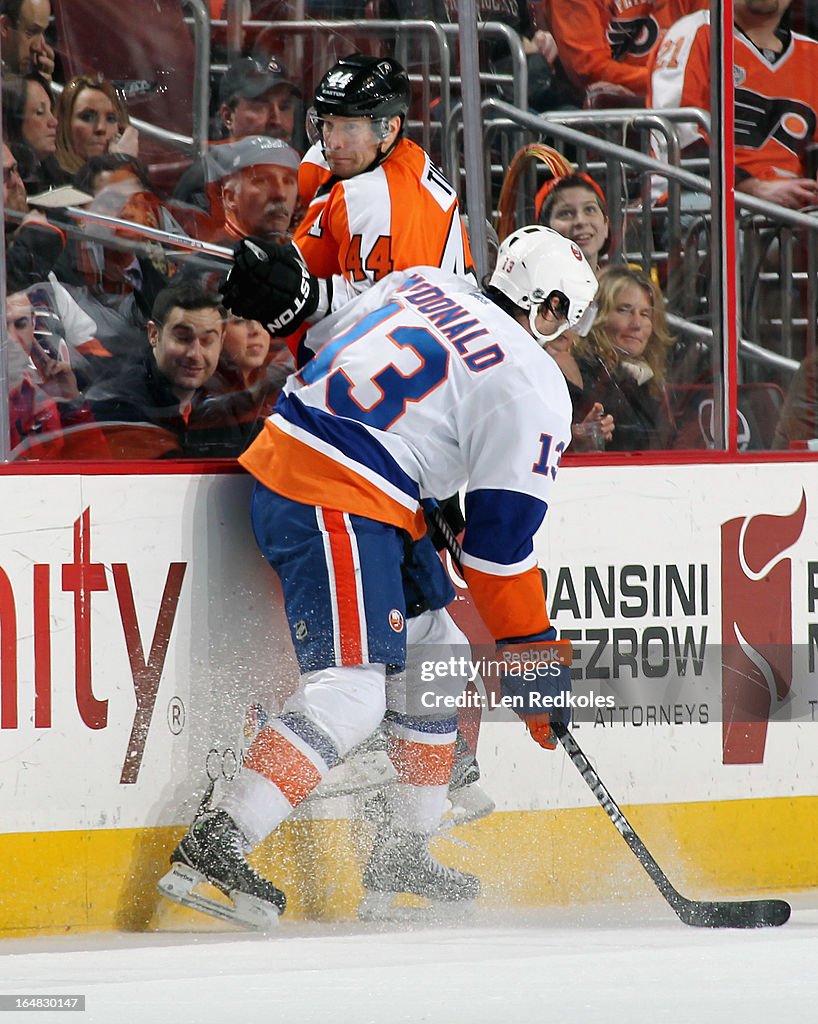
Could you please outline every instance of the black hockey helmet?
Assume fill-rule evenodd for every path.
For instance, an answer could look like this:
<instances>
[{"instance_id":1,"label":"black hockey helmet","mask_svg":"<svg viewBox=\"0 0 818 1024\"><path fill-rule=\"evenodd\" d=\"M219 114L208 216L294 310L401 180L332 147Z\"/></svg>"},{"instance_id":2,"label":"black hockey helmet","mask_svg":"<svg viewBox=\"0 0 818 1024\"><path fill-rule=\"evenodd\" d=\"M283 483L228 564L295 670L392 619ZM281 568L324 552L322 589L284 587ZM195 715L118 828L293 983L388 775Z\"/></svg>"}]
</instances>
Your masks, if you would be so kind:
<instances>
[{"instance_id":1,"label":"black hockey helmet","mask_svg":"<svg viewBox=\"0 0 818 1024\"><path fill-rule=\"evenodd\" d=\"M368 117L374 120L399 116L404 119L408 112L410 100L410 85L407 73L399 62L390 58L381 58L356 53L339 60L322 78L316 90L313 107L319 117L331 115L342 117Z\"/></svg>"}]
</instances>

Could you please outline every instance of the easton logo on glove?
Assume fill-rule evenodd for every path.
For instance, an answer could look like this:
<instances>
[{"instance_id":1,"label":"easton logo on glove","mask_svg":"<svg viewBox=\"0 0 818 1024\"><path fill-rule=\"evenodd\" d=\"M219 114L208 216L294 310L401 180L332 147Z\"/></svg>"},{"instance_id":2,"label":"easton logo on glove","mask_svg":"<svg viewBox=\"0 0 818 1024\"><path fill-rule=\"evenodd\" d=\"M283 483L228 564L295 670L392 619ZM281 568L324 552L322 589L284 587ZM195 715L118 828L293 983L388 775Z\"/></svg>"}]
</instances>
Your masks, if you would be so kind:
<instances>
[{"instance_id":1,"label":"easton logo on glove","mask_svg":"<svg viewBox=\"0 0 818 1024\"><path fill-rule=\"evenodd\" d=\"M303 268L300 294L292 298L292 305L281 314L278 318L268 321L267 328L270 333L275 335L281 332L288 333L301 323L305 317L301 315L311 296L311 276L307 270Z\"/></svg>"},{"instance_id":2,"label":"easton logo on glove","mask_svg":"<svg viewBox=\"0 0 818 1024\"><path fill-rule=\"evenodd\" d=\"M279 244L255 236L241 241L234 250L234 264L222 288L223 302L235 315L264 323L272 335L291 334L316 310L319 299L318 280L309 272L293 244Z\"/></svg>"}]
</instances>

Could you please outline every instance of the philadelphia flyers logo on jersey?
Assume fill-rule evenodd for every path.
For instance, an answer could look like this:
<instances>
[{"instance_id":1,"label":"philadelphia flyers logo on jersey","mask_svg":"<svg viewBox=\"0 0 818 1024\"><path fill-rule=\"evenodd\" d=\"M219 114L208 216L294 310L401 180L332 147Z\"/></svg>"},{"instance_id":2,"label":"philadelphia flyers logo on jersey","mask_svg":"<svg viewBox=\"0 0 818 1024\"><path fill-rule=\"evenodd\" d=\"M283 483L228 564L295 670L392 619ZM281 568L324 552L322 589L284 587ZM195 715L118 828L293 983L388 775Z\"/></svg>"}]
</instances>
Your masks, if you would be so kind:
<instances>
[{"instance_id":1,"label":"philadelphia flyers logo on jersey","mask_svg":"<svg viewBox=\"0 0 818 1024\"><path fill-rule=\"evenodd\" d=\"M768 98L746 89L735 89L735 136L737 145L753 149L761 149L768 140L773 140L800 158L804 156L806 148L815 135L818 116L813 108L799 101L786 97Z\"/></svg>"},{"instance_id":2,"label":"philadelphia flyers logo on jersey","mask_svg":"<svg viewBox=\"0 0 818 1024\"><path fill-rule=\"evenodd\" d=\"M612 58L618 62L629 56L644 56L650 53L656 44L659 36L659 27L657 21L652 17L638 17L631 19L616 19L611 21L606 33L607 39L610 45Z\"/></svg>"}]
</instances>

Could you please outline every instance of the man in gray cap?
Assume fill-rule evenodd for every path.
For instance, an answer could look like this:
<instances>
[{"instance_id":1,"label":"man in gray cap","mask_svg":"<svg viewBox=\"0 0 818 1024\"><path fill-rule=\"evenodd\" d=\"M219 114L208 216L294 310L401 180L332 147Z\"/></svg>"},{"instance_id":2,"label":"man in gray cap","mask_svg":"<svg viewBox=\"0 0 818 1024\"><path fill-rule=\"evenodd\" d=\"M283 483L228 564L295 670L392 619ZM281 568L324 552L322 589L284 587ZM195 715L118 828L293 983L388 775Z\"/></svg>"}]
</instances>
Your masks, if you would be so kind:
<instances>
[{"instance_id":1,"label":"man in gray cap","mask_svg":"<svg viewBox=\"0 0 818 1024\"><path fill-rule=\"evenodd\" d=\"M301 91L289 78L283 64L275 57L264 58L242 57L233 62L224 74L219 89L219 130L228 144L250 136L268 136L292 145L295 128L296 103L301 97ZM198 158L182 176L174 191L174 199L206 211L212 210L206 187L209 177L204 161ZM214 146L210 152L216 152L220 146Z\"/></svg>"},{"instance_id":2,"label":"man in gray cap","mask_svg":"<svg viewBox=\"0 0 818 1024\"><path fill-rule=\"evenodd\" d=\"M294 149L281 140L261 135L254 135L235 142L213 147L209 153L210 179L220 184L225 221L211 241L229 245L246 236L256 236L271 242L284 242L289 240L290 223L297 199L297 177L299 157Z\"/></svg>"}]
</instances>

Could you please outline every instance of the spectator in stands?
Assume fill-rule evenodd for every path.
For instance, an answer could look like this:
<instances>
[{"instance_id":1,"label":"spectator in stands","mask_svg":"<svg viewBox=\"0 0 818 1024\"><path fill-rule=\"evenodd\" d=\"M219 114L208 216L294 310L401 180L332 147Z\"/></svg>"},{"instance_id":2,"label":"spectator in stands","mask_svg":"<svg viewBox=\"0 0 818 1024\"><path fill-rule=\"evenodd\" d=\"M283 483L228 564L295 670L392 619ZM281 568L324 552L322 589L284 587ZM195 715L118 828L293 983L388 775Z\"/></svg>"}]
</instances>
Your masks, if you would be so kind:
<instances>
[{"instance_id":1,"label":"spectator in stands","mask_svg":"<svg viewBox=\"0 0 818 1024\"><path fill-rule=\"evenodd\" d=\"M561 0L549 0L550 24L562 64L569 79L586 94L585 106L639 106L644 103L649 81L648 63L664 33L676 20L689 13L707 7L707 0Z\"/></svg>"},{"instance_id":2,"label":"spectator in stands","mask_svg":"<svg viewBox=\"0 0 818 1024\"><path fill-rule=\"evenodd\" d=\"M18 162L9 146L3 143L3 202L6 213L5 231L7 272L15 276L22 288L46 279L64 250L66 242L64 233L39 212L29 210L26 189L20 174Z\"/></svg>"},{"instance_id":3,"label":"spectator in stands","mask_svg":"<svg viewBox=\"0 0 818 1024\"><path fill-rule=\"evenodd\" d=\"M230 246L243 237L254 236L273 242L284 242L290 239L290 226L298 196L297 175L300 160L295 150L280 140L264 136L250 136L235 142L216 147L211 151L210 161L214 177L218 175L225 220L209 240Z\"/></svg>"},{"instance_id":4,"label":"spectator in stands","mask_svg":"<svg viewBox=\"0 0 818 1024\"><path fill-rule=\"evenodd\" d=\"M527 104L531 110L539 112L581 106L582 94L568 80L560 64L557 45L551 32L537 26L531 13L534 7L525 0L477 0L477 24L484 22L499 22L508 26L518 34L526 58L528 87ZM458 23L459 16L457 0L383 0L380 17L400 19L426 19L438 22ZM507 41L491 37L485 45L488 68L494 75L512 75L514 67ZM496 90L502 98L510 102L514 99L511 85L498 85Z\"/></svg>"},{"instance_id":5,"label":"spectator in stands","mask_svg":"<svg viewBox=\"0 0 818 1024\"><path fill-rule=\"evenodd\" d=\"M54 271L72 296L97 326L97 338L100 344L91 368L94 378L119 371L119 360L133 357L146 351L146 326L157 294L168 284L168 270L162 250L150 243L134 249L133 233L124 231L117 232L88 223L81 237L73 235ZM93 158L76 174L75 184L95 195L90 208L102 213L121 217L149 227L161 226L156 197L148 191L144 167L131 156L107 153Z\"/></svg>"},{"instance_id":6,"label":"spectator in stands","mask_svg":"<svg viewBox=\"0 0 818 1024\"><path fill-rule=\"evenodd\" d=\"M6 305L6 323L8 340L8 393L12 457L57 458L64 454L63 431L69 428L92 425L93 419L79 389L75 375L67 361L52 356L39 342L35 334L35 313L31 300L24 290L10 293ZM90 457L104 453L99 437L94 437L86 450ZM16 285L13 277L9 279L9 287L13 289Z\"/></svg>"},{"instance_id":7,"label":"spectator in stands","mask_svg":"<svg viewBox=\"0 0 818 1024\"><path fill-rule=\"evenodd\" d=\"M808 149L818 143L818 78L813 71L818 61L818 42L790 31L781 21L792 0L761 4L754 0L734 0L734 56L736 124L735 134L736 188L754 196L795 210L818 203L818 184L808 164ZM681 19L668 31L652 65L649 104L654 107L691 106L709 110L710 22L709 11L700 11ZM684 156L707 155L708 141L699 127L681 124L678 129ZM664 157L660 143L658 156Z\"/></svg>"},{"instance_id":8,"label":"spectator in stands","mask_svg":"<svg viewBox=\"0 0 818 1024\"><path fill-rule=\"evenodd\" d=\"M301 90L290 79L282 62L272 55L264 62L253 57L243 57L230 65L220 83L219 94L223 137L232 140L240 139L250 135L266 135L291 143L295 129L296 100L301 98Z\"/></svg>"},{"instance_id":9,"label":"spectator in stands","mask_svg":"<svg viewBox=\"0 0 818 1024\"><path fill-rule=\"evenodd\" d=\"M4 211L11 211L24 215L28 209L26 190L20 172L19 165L9 146L3 142L3 199ZM13 229L16 221L7 219L6 224Z\"/></svg>"},{"instance_id":10,"label":"spectator in stands","mask_svg":"<svg viewBox=\"0 0 818 1024\"><path fill-rule=\"evenodd\" d=\"M133 156L137 156L138 138L135 129L130 125L126 107L114 90L112 85L101 76L83 75L74 78L65 86L59 98L57 109L58 120L56 154L60 167L69 174L75 174L88 159L109 152L125 152Z\"/></svg>"},{"instance_id":11,"label":"spectator in stands","mask_svg":"<svg viewBox=\"0 0 818 1024\"><path fill-rule=\"evenodd\" d=\"M229 142L234 142L249 136L268 136L292 145L295 131L295 111L302 92L290 79L284 66L276 57L266 58L264 62L250 57L243 57L230 65L221 82L219 87L221 131L222 137ZM208 179L207 166L203 160L195 160L180 180L174 192L174 199L211 212L211 198L206 187ZM220 210L212 210L213 216L218 219Z\"/></svg>"},{"instance_id":12,"label":"spectator in stands","mask_svg":"<svg viewBox=\"0 0 818 1024\"><path fill-rule=\"evenodd\" d=\"M609 242L609 221L604 193L591 176L578 172L546 181L535 197L535 213L538 222L575 241L585 256L595 274L599 274L599 259ZM572 423L572 451L593 451L603 449L612 439L615 426L614 418L600 402L596 402ZM575 346L579 336L573 331L568 331L544 347L558 364L564 376L575 407L579 407L585 387L581 369L575 355Z\"/></svg>"},{"instance_id":13,"label":"spectator in stands","mask_svg":"<svg viewBox=\"0 0 818 1024\"><path fill-rule=\"evenodd\" d=\"M565 379L574 411L572 419L572 451L585 452L602 450L611 442L615 428L614 416L606 412L601 401L594 401L589 409L584 399L587 384L582 368L574 353L578 337L574 331L566 331L557 338L544 344L544 349L557 363Z\"/></svg>"},{"instance_id":14,"label":"spectator in stands","mask_svg":"<svg viewBox=\"0 0 818 1024\"><path fill-rule=\"evenodd\" d=\"M29 210L25 188L19 174L16 161L8 146L3 144L3 196L7 217L5 228L7 292L28 290L28 297L42 323L48 323L48 332L53 342L50 346L51 355L71 364L72 369L82 375L82 384L87 378L88 358L100 349L96 336L96 322L83 311L57 279L53 271L58 267L66 245L66 236L62 229L49 221L43 213ZM11 219L15 211L20 219Z\"/></svg>"},{"instance_id":15,"label":"spectator in stands","mask_svg":"<svg viewBox=\"0 0 818 1024\"><path fill-rule=\"evenodd\" d=\"M667 448L672 432L672 421L665 386L665 367L672 340L667 330L663 297L651 278L640 271L624 265L609 265L599 275L596 317L587 337L577 339L575 352L583 384L581 395L573 393L575 419L583 420L597 402L616 425L612 438L606 442L606 449L619 451Z\"/></svg>"},{"instance_id":16,"label":"spectator in stands","mask_svg":"<svg viewBox=\"0 0 818 1024\"><path fill-rule=\"evenodd\" d=\"M202 410L209 422L239 423L245 434L244 448L252 441L259 431L265 418L271 414L279 393L294 365L291 354L282 340L274 340L259 322L228 315L225 325L222 351L216 371L205 385L208 396Z\"/></svg>"},{"instance_id":17,"label":"spectator in stands","mask_svg":"<svg viewBox=\"0 0 818 1024\"><path fill-rule=\"evenodd\" d=\"M182 229L151 184L148 169L142 161L128 154L111 152L94 157L87 161L74 177L74 185L80 190L93 196L94 200L90 208L96 212L164 231L182 233Z\"/></svg>"},{"instance_id":18,"label":"spectator in stands","mask_svg":"<svg viewBox=\"0 0 818 1024\"><path fill-rule=\"evenodd\" d=\"M49 81L52 77L55 65L55 52L45 38L52 12L50 0L0 0L0 47L2 51L3 75L8 71L23 75L36 71Z\"/></svg>"},{"instance_id":19,"label":"spectator in stands","mask_svg":"<svg viewBox=\"0 0 818 1024\"><path fill-rule=\"evenodd\" d=\"M57 121L54 111L54 104L48 81L35 71L21 78L9 75L4 78L2 93L3 127L4 136L18 161L27 192L31 195L66 182L68 176L59 166L55 158Z\"/></svg>"},{"instance_id":20,"label":"spectator in stands","mask_svg":"<svg viewBox=\"0 0 818 1024\"><path fill-rule=\"evenodd\" d=\"M609 221L605 196L598 184L589 175L579 172L562 177L549 179L538 192L535 198L535 215L538 223L545 225L576 242L594 271L598 274L600 257L606 249L609 241Z\"/></svg>"},{"instance_id":21,"label":"spectator in stands","mask_svg":"<svg viewBox=\"0 0 818 1024\"><path fill-rule=\"evenodd\" d=\"M96 421L143 423L158 427L175 435L178 447L175 454L196 457L236 456L242 449L246 436L235 422L209 422L201 409L206 395L203 387L216 370L222 347L225 314L218 296L190 280L167 286L157 297L148 326L149 352L145 357L130 363L113 379L94 385L88 392L89 402Z\"/></svg>"}]
</instances>

